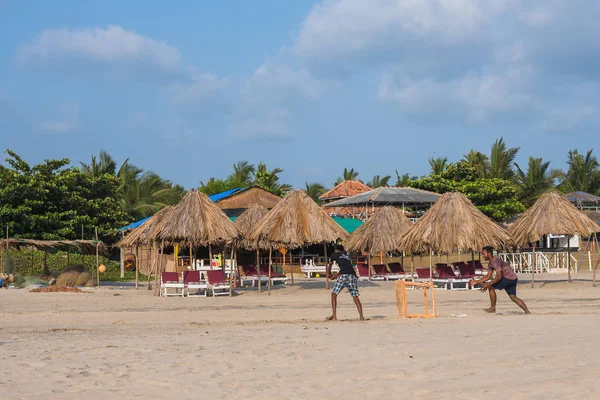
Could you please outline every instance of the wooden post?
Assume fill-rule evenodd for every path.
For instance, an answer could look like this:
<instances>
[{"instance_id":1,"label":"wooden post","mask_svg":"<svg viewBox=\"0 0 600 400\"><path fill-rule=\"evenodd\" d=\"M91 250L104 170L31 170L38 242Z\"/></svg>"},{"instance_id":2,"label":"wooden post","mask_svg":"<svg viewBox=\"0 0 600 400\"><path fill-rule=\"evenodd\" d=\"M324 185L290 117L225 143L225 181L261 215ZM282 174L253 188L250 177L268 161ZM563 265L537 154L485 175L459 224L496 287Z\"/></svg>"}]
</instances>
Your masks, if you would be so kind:
<instances>
[{"instance_id":1,"label":"wooden post","mask_svg":"<svg viewBox=\"0 0 600 400\"><path fill-rule=\"evenodd\" d=\"M208 246L209 254L209 269L212 270L212 251L210 243Z\"/></svg>"},{"instance_id":2,"label":"wooden post","mask_svg":"<svg viewBox=\"0 0 600 400\"><path fill-rule=\"evenodd\" d=\"M568 282L571 283L572 282L571 271L571 261L570 242L570 238L571 238L568 234L567 236L567 260L568 278Z\"/></svg>"},{"instance_id":3,"label":"wooden post","mask_svg":"<svg viewBox=\"0 0 600 400\"><path fill-rule=\"evenodd\" d=\"M433 259L432 261L433 254L433 250L430 250L430 260L429 265L430 279L430 283L432 283L433 271L432 273L433 269L432 265Z\"/></svg>"},{"instance_id":4,"label":"wooden post","mask_svg":"<svg viewBox=\"0 0 600 400\"><path fill-rule=\"evenodd\" d=\"M164 242L165 241L161 241L161 244L159 254L159 259L157 267L155 274L155 281L154 292L155 296L160 296L161 276L163 266Z\"/></svg>"},{"instance_id":5,"label":"wooden post","mask_svg":"<svg viewBox=\"0 0 600 400\"><path fill-rule=\"evenodd\" d=\"M120 251L120 277L123 278L124 278L125 274L124 261L124 250L121 246ZM124 235L122 233L122 239Z\"/></svg>"},{"instance_id":6,"label":"wooden post","mask_svg":"<svg viewBox=\"0 0 600 400\"><path fill-rule=\"evenodd\" d=\"M328 290L329 288L329 276L331 273L331 267L329 264L327 252L327 244L325 241L324 246L324 253L326 269L326 288L324 289ZM310 278L310 273L309 276Z\"/></svg>"},{"instance_id":7,"label":"wooden post","mask_svg":"<svg viewBox=\"0 0 600 400\"><path fill-rule=\"evenodd\" d=\"M414 254L411 252L411 280L413 281L415 280L414 276L415 272L414 258Z\"/></svg>"},{"instance_id":8,"label":"wooden post","mask_svg":"<svg viewBox=\"0 0 600 400\"><path fill-rule=\"evenodd\" d=\"M230 265L230 277L229 282L230 286L229 291L229 295L231 298L232 294L232 289L234 270L234 259L233 261L234 253L234 248L233 243L231 248Z\"/></svg>"},{"instance_id":9,"label":"wooden post","mask_svg":"<svg viewBox=\"0 0 600 400\"><path fill-rule=\"evenodd\" d=\"M271 278L272 260L272 248L270 248L269 250L269 254L268 273L268 294L270 297L271 287ZM259 268L260 270L260 265Z\"/></svg>"},{"instance_id":10,"label":"wooden post","mask_svg":"<svg viewBox=\"0 0 600 400\"><path fill-rule=\"evenodd\" d=\"M532 261L531 265L532 271L531 288L534 288L535 271L536 261L535 251L537 242L534 242L533 246L532 255Z\"/></svg>"},{"instance_id":11,"label":"wooden post","mask_svg":"<svg viewBox=\"0 0 600 400\"><path fill-rule=\"evenodd\" d=\"M193 268L193 251L191 242L190 241L189 252L189 262L190 270L194 269Z\"/></svg>"},{"instance_id":12,"label":"wooden post","mask_svg":"<svg viewBox=\"0 0 600 400\"><path fill-rule=\"evenodd\" d=\"M136 257L135 268L136 266L135 275L135 289L138 290L139 288L139 264L140 260L139 253L139 247L140 246L136 245Z\"/></svg>"},{"instance_id":13,"label":"wooden post","mask_svg":"<svg viewBox=\"0 0 600 400\"><path fill-rule=\"evenodd\" d=\"M154 241L150 244L150 250L151 258L150 267L148 271L147 282L147 288L150 289L150 279L155 266L156 258L154 254L155 254Z\"/></svg>"},{"instance_id":14,"label":"wooden post","mask_svg":"<svg viewBox=\"0 0 600 400\"><path fill-rule=\"evenodd\" d=\"M99 246L98 229L99 228L95 227L96 251L96 268L97 284L98 288L100 285L100 281L99 276L100 272L98 268L99 266Z\"/></svg>"},{"instance_id":15,"label":"wooden post","mask_svg":"<svg viewBox=\"0 0 600 400\"><path fill-rule=\"evenodd\" d=\"M256 265L258 276L258 293L261 293L261 284L260 265L260 250L258 246L258 242L257 241L256 248Z\"/></svg>"},{"instance_id":16,"label":"wooden post","mask_svg":"<svg viewBox=\"0 0 600 400\"><path fill-rule=\"evenodd\" d=\"M367 254L368 270L368 279L370 282L371 278L371 253L369 250Z\"/></svg>"}]
</instances>

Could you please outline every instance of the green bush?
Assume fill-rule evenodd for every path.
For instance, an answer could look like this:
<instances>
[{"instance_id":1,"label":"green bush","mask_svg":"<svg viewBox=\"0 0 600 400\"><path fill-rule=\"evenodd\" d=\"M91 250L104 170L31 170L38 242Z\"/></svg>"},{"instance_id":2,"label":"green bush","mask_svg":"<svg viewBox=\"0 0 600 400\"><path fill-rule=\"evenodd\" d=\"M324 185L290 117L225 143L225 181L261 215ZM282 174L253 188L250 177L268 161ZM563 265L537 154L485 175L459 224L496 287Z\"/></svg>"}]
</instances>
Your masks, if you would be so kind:
<instances>
[{"instance_id":1,"label":"green bush","mask_svg":"<svg viewBox=\"0 0 600 400\"><path fill-rule=\"evenodd\" d=\"M67 254L66 252L59 251L52 253L48 253L36 250L19 250L11 249L9 252L9 261L6 268L7 272L21 275L27 277L43 274L44 261L51 272L62 272L70 266L81 265L96 278L96 255ZM118 262L107 258L103 256L99 256L99 264L104 264L107 268L105 272L100 274L100 281L135 281L135 271L125 271L125 278L120 278L120 267ZM140 280L147 280L146 276L140 274Z\"/></svg>"}]
</instances>

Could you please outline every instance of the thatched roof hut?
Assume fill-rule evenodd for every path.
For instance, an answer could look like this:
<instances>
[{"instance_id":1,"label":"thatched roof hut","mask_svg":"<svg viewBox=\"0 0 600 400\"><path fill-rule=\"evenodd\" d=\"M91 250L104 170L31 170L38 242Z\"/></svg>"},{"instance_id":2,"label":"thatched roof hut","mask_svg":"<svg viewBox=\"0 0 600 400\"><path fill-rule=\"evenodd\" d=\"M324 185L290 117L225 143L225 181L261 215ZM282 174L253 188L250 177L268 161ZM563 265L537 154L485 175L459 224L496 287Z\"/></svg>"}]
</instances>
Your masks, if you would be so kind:
<instances>
[{"instance_id":1,"label":"thatched roof hut","mask_svg":"<svg viewBox=\"0 0 600 400\"><path fill-rule=\"evenodd\" d=\"M545 235L551 234L572 236L576 235L589 236L600 231L600 226L589 218L586 214L578 210L571 202L555 192L545 194L539 198L533 206L524 213L521 216L515 223L510 226L509 231L515 243L519 246L523 246L528 243L538 241Z\"/></svg>"},{"instance_id":2,"label":"thatched roof hut","mask_svg":"<svg viewBox=\"0 0 600 400\"><path fill-rule=\"evenodd\" d=\"M397 249L397 245L401 238L413 225L403 213L399 209L389 206L384 206L376 214L354 232L345 243L346 249L352 251L368 251L372 253L385 252L389 252Z\"/></svg>"},{"instance_id":3,"label":"thatched roof hut","mask_svg":"<svg viewBox=\"0 0 600 400\"><path fill-rule=\"evenodd\" d=\"M257 206L253 206L242 213L234 222L234 224L238 229L242 235L242 239L239 243L240 247L250 250L256 249L256 242L249 239L252 232L260 223L268 213L268 209L259 205ZM269 248L268 243L263 240L259 242L258 247L261 248Z\"/></svg>"},{"instance_id":4,"label":"thatched roof hut","mask_svg":"<svg viewBox=\"0 0 600 400\"><path fill-rule=\"evenodd\" d=\"M216 205L204 194L192 189L183 198L179 203L171 208L152 228L150 234L152 238L170 243L191 246L202 246L226 244L240 238L240 233L233 223L220 208ZM140 227L144 226L147 222Z\"/></svg>"},{"instance_id":5,"label":"thatched roof hut","mask_svg":"<svg viewBox=\"0 0 600 400\"><path fill-rule=\"evenodd\" d=\"M455 251L479 251L482 247L489 245L498 248L507 247L510 243L510 237L507 232L477 209L464 194L457 192L443 194L439 199L416 223L399 242L398 249L417 252L429 250L440 253L451 253Z\"/></svg>"},{"instance_id":6,"label":"thatched roof hut","mask_svg":"<svg viewBox=\"0 0 600 400\"><path fill-rule=\"evenodd\" d=\"M259 225L255 228L250 237L251 240L263 240L274 246L284 246L288 248L295 248L313 244L338 241L346 239L349 234L342 228L329 216L302 190L295 190L288 193L265 217Z\"/></svg>"},{"instance_id":7,"label":"thatched roof hut","mask_svg":"<svg viewBox=\"0 0 600 400\"><path fill-rule=\"evenodd\" d=\"M153 230L157 225L171 210L173 206L166 206L155 214L138 227L134 229L116 244L119 248L131 248L136 246L145 245L156 239L152 234Z\"/></svg>"}]
</instances>

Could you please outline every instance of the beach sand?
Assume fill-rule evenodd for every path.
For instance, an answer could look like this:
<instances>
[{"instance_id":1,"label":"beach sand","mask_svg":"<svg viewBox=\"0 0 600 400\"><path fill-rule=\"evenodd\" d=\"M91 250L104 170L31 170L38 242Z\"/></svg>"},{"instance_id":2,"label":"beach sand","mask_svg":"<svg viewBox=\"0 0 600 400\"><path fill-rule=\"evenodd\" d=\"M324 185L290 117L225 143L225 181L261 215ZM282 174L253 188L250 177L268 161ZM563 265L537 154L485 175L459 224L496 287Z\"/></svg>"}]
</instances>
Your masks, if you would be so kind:
<instances>
[{"instance_id":1,"label":"beach sand","mask_svg":"<svg viewBox=\"0 0 600 400\"><path fill-rule=\"evenodd\" d=\"M322 281L277 286L270 296L243 289L238 296L213 298L157 298L150 291L107 287L84 290L91 293L33 293L18 289L0 290L0 398L18 399L197 398L296 399L314 398L377 399L386 398L445 399L474 397L489 399L600 399L600 366L598 333L600 329L600 287L593 288L590 282L552 282L530 290L528 283L520 285L518 294L535 314L525 317L503 292L498 292L498 315L487 315L481 310L488 305L488 296L477 291L460 292L436 291L439 319L398 319L392 283L361 283L361 297L368 321L360 323L348 292L339 295L338 322L324 322L329 313L329 294ZM410 312L422 312L422 291L408 292Z\"/></svg>"}]
</instances>

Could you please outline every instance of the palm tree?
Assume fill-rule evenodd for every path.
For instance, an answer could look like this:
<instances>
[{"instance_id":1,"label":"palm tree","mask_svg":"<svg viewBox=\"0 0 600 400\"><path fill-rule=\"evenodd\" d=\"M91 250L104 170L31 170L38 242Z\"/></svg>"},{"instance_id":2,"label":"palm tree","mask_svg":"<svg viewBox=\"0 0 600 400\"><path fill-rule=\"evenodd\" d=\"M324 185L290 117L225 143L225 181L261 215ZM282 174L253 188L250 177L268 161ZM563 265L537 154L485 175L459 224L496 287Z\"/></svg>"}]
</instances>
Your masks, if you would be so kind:
<instances>
[{"instance_id":1,"label":"palm tree","mask_svg":"<svg viewBox=\"0 0 600 400\"><path fill-rule=\"evenodd\" d=\"M446 157L442 157L434 158L432 157L428 160L431 167L431 175L439 175L445 171L447 167L448 163L448 159Z\"/></svg>"},{"instance_id":2,"label":"palm tree","mask_svg":"<svg viewBox=\"0 0 600 400\"><path fill-rule=\"evenodd\" d=\"M316 202L320 204L319 196L326 192L325 188L322 184L318 183L313 183L309 184L305 181L305 189L306 194Z\"/></svg>"},{"instance_id":3,"label":"palm tree","mask_svg":"<svg viewBox=\"0 0 600 400\"><path fill-rule=\"evenodd\" d=\"M516 170L515 179L519 189L519 199L526 207L530 207L541 195L554 188L554 181L556 177L555 171L549 171L550 162L545 162L540 158L529 157L529 159L527 171L523 171L517 163L515 163Z\"/></svg>"},{"instance_id":4,"label":"palm tree","mask_svg":"<svg viewBox=\"0 0 600 400\"><path fill-rule=\"evenodd\" d=\"M478 151L471 149L468 153L463 156L463 161L471 167L475 169L478 177L481 178L487 176L489 169L490 165L488 156Z\"/></svg>"},{"instance_id":5,"label":"palm tree","mask_svg":"<svg viewBox=\"0 0 600 400\"><path fill-rule=\"evenodd\" d=\"M152 172L146 172L126 186L124 196L120 199L121 203L121 208L130 215L137 219L140 219L152 215L167 205L176 204L180 201L184 194L184 188L178 185L173 186L170 182L161 178L156 174Z\"/></svg>"},{"instance_id":6,"label":"palm tree","mask_svg":"<svg viewBox=\"0 0 600 400\"><path fill-rule=\"evenodd\" d=\"M255 166L247 161L239 161L233 165L233 173L226 178L230 181L248 185L252 183L252 177L255 171Z\"/></svg>"},{"instance_id":7,"label":"palm tree","mask_svg":"<svg viewBox=\"0 0 600 400\"><path fill-rule=\"evenodd\" d=\"M496 140L491 149L489 172L488 177L510 180L514 177L513 164L517 154L520 149L519 147L515 148L508 148L502 137Z\"/></svg>"},{"instance_id":8,"label":"palm tree","mask_svg":"<svg viewBox=\"0 0 600 400\"><path fill-rule=\"evenodd\" d=\"M379 175L375 175L371 181L367 183L367 186L369 186L372 188L384 187L389 186L389 181L392 177L388 175L381 177Z\"/></svg>"},{"instance_id":9,"label":"palm tree","mask_svg":"<svg viewBox=\"0 0 600 400\"><path fill-rule=\"evenodd\" d=\"M355 180L358 178L359 172L354 170L354 168L349 169L345 168L344 167L344 171L342 177L339 177L336 181L334 185L336 185L344 181L345 180Z\"/></svg>"},{"instance_id":10,"label":"palm tree","mask_svg":"<svg viewBox=\"0 0 600 400\"><path fill-rule=\"evenodd\" d=\"M397 180L395 186L398 187L404 187L408 186L408 183L411 179L409 175L409 174L406 173L401 176L399 174L397 170L395 170Z\"/></svg>"},{"instance_id":11,"label":"palm tree","mask_svg":"<svg viewBox=\"0 0 600 400\"><path fill-rule=\"evenodd\" d=\"M289 184L283 184L279 183L279 174L285 171L277 167L270 171L267 170L267 165L262 162L258 164L257 170L253 173L254 179L253 183L258 186L264 189L272 192L276 194L281 195L288 191L292 189Z\"/></svg>"},{"instance_id":12,"label":"palm tree","mask_svg":"<svg viewBox=\"0 0 600 400\"><path fill-rule=\"evenodd\" d=\"M596 157L592 154L594 150L588 150L585 155L579 153L578 150L570 150L568 154L567 163L569 168L567 172L562 174L560 188L564 191L581 191L596 194L600 194L600 165Z\"/></svg>"},{"instance_id":13,"label":"palm tree","mask_svg":"<svg viewBox=\"0 0 600 400\"><path fill-rule=\"evenodd\" d=\"M87 175L94 177L98 177L105 174L115 175L116 169L116 163L109 153L104 150L100 150L98 158L92 154L91 163L87 164L80 162L82 168L82 172Z\"/></svg>"}]
</instances>

